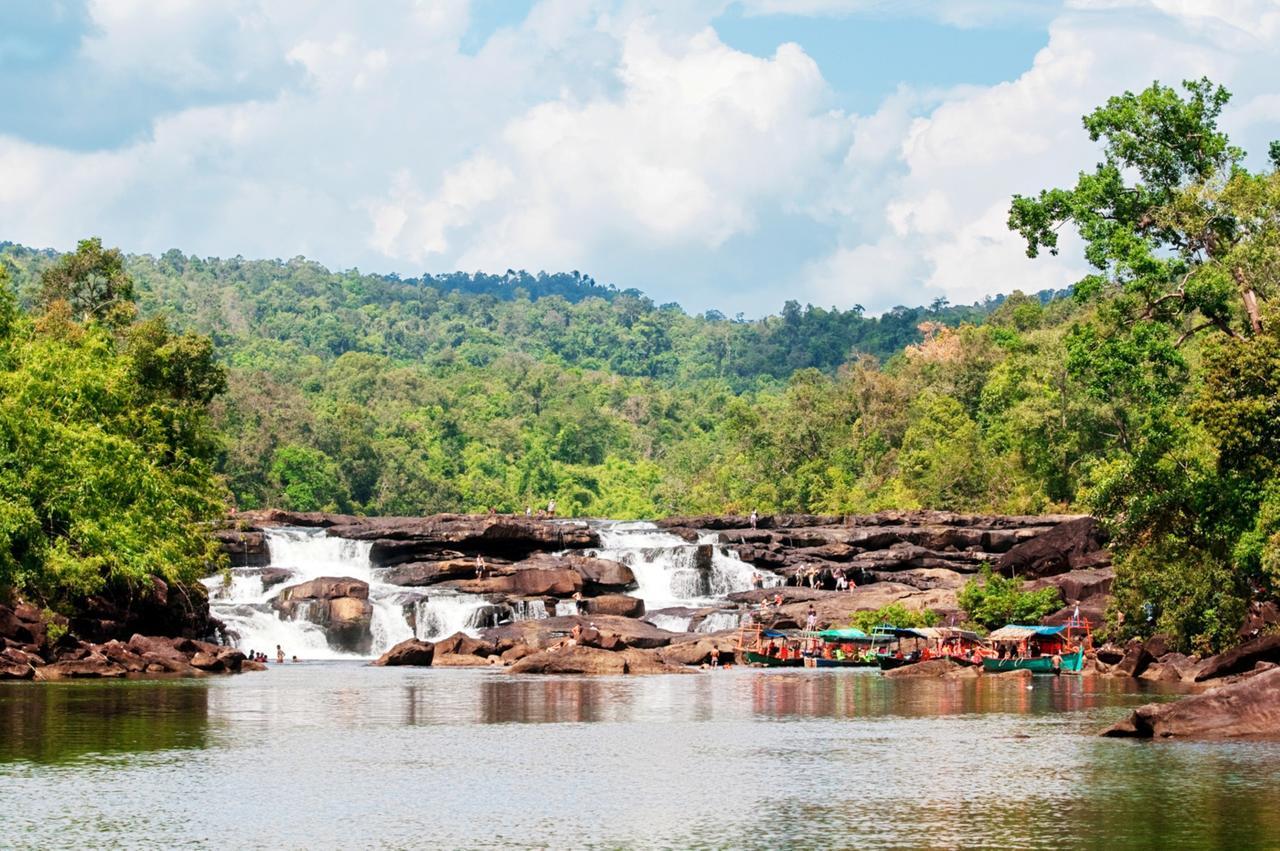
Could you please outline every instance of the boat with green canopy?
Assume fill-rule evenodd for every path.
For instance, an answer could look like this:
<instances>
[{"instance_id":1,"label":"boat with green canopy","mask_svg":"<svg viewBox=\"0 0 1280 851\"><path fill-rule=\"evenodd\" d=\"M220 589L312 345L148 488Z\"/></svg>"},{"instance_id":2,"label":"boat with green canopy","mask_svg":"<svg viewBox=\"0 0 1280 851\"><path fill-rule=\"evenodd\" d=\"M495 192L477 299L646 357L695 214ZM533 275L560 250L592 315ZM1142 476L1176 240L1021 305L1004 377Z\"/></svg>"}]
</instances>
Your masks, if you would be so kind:
<instances>
[{"instance_id":1,"label":"boat with green canopy","mask_svg":"<svg viewBox=\"0 0 1280 851\"><path fill-rule=\"evenodd\" d=\"M1074 622L1068 624L1053 626L1011 624L994 631L987 637L995 652L983 659L983 669L988 672L1000 672L1018 670L1029 670L1035 673L1056 674L1062 671L1078 672L1083 668L1084 642L1072 643L1071 636L1072 629L1084 629L1087 639L1088 621Z\"/></svg>"}]
</instances>

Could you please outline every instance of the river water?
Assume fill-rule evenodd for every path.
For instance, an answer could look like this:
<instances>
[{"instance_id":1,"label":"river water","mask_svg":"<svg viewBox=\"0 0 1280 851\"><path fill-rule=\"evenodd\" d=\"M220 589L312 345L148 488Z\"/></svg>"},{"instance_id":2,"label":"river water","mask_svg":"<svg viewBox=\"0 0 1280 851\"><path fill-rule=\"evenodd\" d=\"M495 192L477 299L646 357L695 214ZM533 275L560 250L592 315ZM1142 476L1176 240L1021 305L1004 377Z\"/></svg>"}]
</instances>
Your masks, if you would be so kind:
<instances>
[{"instance_id":1,"label":"river water","mask_svg":"<svg viewBox=\"0 0 1280 851\"><path fill-rule=\"evenodd\" d=\"M768 671L743 669L638 678L520 677L493 670L378 669L351 662L307 662L241 676L197 680L0 684L0 847L322 848L389 847L686 848L1280 848L1280 743L1150 743L1099 739L1095 733L1139 703L1171 697L1146 684L1097 678L955 681L888 680L871 671Z\"/></svg>"}]
</instances>

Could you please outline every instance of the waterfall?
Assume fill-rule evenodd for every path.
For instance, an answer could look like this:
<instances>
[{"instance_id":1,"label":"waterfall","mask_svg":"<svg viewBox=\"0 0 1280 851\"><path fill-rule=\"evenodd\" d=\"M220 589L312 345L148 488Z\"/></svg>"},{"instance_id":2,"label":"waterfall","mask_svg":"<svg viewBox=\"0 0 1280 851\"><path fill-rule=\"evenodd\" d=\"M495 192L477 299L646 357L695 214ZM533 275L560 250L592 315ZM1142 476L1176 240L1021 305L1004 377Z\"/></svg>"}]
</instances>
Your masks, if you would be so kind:
<instances>
[{"instance_id":1,"label":"waterfall","mask_svg":"<svg viewBox=\"0 0 1280 851\"><path fill-rule=\"evenodd\" d=\"M496 626L502 618L500 608L492 604L482 596L456 593L436 593L416 603L416 636L424 640L435 640L461 632L474 636L482 628Z\"/></svg>"},{"instance_id":2,"label":"waterfall","mask_svg":"<svg viewBox=\"0 0 1280 851\"><path fill-rule=\"evenodd\" d=\"M369 559L371 543L328 536L322 529L291 527L265 529L272 567L290 570L288 581L265 589L259 568L231 569L228 582L220 575L203 580L210 591L210 606L213 616L224 622L238 649L264 652L273 657L278 644L287 655L307 659L345 658L350 655L329 646L324 628L308 619L314 603L302 602L295 608L292 619L282 619L270 603L285 587L324 576L352 578L368 582L372 614L370 628L373 641L372 654L376 656L415 633L406 619L403 598L406 590L375 579Z\"/></svg>"},{"instance_id":3,"label":"waterfall","mask_svg":"<svg viewBox=\"0 0 1280 851\"><path fill-rule=\"evenodd\" d=\"M699 633L712 633L739 628L743 614L736 611L719 611L707 614L699 624L695 631Z\"/></svg>"},{"instance_id":4,"label":"waterfall","mask_svg":"<svg viewBox=\"0 0 1280 851\"><path fill-rule=\"evenodd\" d=\"M646 609L653 610L670 607L706 605L727 594L751 589L753 575L761 574L767 587L781 584L781 576L754 568L720 547L716 533L702 533L695 545L648 522L622 523L603 523L598 528L602 545L595 555L627 564L636 577L638 588L634 593L645 601ZM711 547L710 569L700 569L697 564L698 546Z\"/></svg>"}]
</instances>

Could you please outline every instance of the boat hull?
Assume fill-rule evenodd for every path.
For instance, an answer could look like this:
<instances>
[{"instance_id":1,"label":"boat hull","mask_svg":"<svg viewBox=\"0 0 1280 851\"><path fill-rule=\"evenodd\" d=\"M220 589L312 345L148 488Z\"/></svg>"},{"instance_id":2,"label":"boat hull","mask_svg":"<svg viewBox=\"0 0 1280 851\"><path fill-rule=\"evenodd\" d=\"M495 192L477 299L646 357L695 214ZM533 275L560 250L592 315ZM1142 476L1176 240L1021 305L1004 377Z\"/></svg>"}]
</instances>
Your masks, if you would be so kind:
<instances>
[{"instance_id":1,"label":"boat hull","mask_svg":"<svg viewBox=\"0 0 1280 851\"><path fill-rule=\"evenodd\" d=\"M853 659L834 659L818 658L814 660L815 667L825 668L830 667L840 668L851 667L876 667L877 663L875 660Z\"/></svg>"},{"instance_id":2,"label":"boat hull","mask_svg":"<svg viewBox=\"0 0 1280 851\"><path fill-rule=\"evenodd\" d=\"M750 651L744 651L744 657L747 664L756 665L767 667L801 667L804 663L804 659L799 657L784 659Z\"/></svg>"},{"instance_id":3,"label":"boat hull","mask_svg":"<svg viewBox=\"0 0 1280 851\"><path fill-rule=\"evenodd\" d=\"M1051 655L1029 658L1000 659L990 657L983 659L983 667L985 671L994 673L1017 670L1028 670L1040 674L1051 674L1055 673ZM1083 652L1079 650L1060 656L1061 661L1060 672L1079 672L1083 665Z\"/></svg>"}]
</instances>

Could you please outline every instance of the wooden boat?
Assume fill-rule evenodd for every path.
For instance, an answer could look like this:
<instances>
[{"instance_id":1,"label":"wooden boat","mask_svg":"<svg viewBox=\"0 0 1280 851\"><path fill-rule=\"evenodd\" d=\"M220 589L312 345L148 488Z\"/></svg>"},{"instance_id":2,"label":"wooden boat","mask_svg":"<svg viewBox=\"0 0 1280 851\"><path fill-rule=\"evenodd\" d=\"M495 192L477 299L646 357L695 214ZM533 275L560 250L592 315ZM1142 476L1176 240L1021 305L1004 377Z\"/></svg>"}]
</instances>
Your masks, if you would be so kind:
<instances>
[{"instance_id":1,"label":"wooden boat","mask_svg":"<svg viewBox=\"0 0 1280 851\"><path fill-rule=\"evenodd\" d=\"M1029 670L1034 673L1053 674L1064 672L1079 672L1083 668L1084 652L1083 638L1087 638L1089 629L1088 621L1074 618L1065 625L1050 626L1010 624L991 633L988 640L1001 651L983 659L983 670L990 672ZM1071 644L1071 631L1082 631L1086 634L1077 644Z\"/></svg>"},{"instance_id":2,"label":"wooden boat","mask_svg":"<svg viewBox=\"0 0 1280 851\"><path fill-rule=\"evenodd\" d=\"M805 657L798 655L784 659L777 656L772 656L750 650L745 650L741 653L746 664L767 667L802 667L805 663Z\"/></svg>"}]
</instances>

